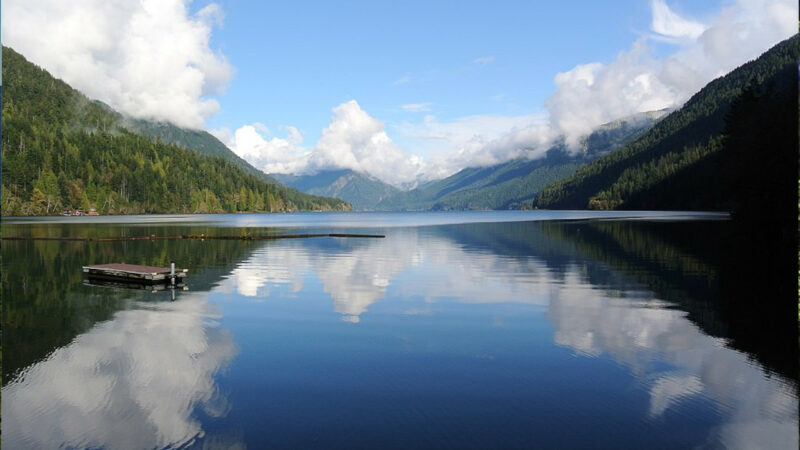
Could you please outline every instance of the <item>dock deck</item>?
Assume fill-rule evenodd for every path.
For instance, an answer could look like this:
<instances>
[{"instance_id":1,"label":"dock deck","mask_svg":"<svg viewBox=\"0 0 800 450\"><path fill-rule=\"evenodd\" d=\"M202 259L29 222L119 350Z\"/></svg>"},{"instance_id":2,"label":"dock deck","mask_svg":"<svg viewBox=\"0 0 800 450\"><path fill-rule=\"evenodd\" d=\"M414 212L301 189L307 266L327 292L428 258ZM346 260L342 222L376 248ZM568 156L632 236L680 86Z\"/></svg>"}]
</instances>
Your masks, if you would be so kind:
<instances>
[{"instance_id":1,"label":"dock deck","mask_svg":"<svg viewBox=\"0 0 800 450\"><path fill-rule=\"evenodd\" d=\"M170 268L148 266L119 263L113 264L106 264L83 266L83 271L90 278L101 279L120 282L154 284L170 282L173 278ZM186 276L188 269L182 269L176 268L174 274L175 282Z\"/></svg>"}]
</instances>

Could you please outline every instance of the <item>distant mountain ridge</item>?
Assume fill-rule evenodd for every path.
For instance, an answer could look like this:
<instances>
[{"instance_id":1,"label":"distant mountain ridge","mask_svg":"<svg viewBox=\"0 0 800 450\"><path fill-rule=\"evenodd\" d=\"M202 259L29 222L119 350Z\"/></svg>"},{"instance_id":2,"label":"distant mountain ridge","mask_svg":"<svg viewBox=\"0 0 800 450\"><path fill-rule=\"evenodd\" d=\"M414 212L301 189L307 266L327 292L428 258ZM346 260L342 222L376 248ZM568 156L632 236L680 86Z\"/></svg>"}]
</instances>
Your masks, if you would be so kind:
<instances>
[{"instance_id":1,"label":"distant mountain ridge","mask_svg":"<svg viewBox=\"0 0 800 450\"><path fill-rule=\"evenodd\" d=\"M312 175L269 174L280 182L306 193L341 198L349 203L357 210L463 210L518 209L530 204L535 195L548 184L571 175L578 166L629 142L668 113L667 109L637 114L602 125L583 140L577 153L568 151L562 138L553 144L544 157L535 159L519 158L489 167L466 168L446 178L427 182L412 190L404 191L381 181L372 176L347 169L325 171Z\"/></svg>"},{"instance_id":2,"label":"distant mountain ridge","mask_svg":"<svg viewBox=\"0 0 800 450\"><path fill-rule=\"evenodd\" d=\"M325 171L312 175L301 175L271 174L275 179L284 184L309 194L338 198L347 201L357 210L371 210L383 200L397 194L400 190L369 175L348 169Z\"/></svg>"},{"instance_id":3,"label":"distant mountain ridge","mask_svg":"<svg viewBox=\"0 0 800 450\"><path fill-rule=\"evenodd\" d=\"M421 187L407 192L401 192L380 202L375 208L382 210L420 210L517 209L527 206L537 193L548 184L571 175L579 166L631 141L667 114L666 110L638 114L600 126L582 140L580 150L576 153L570 152L561 138L546 152L546 157L535 159L516 159L490 167L466 168L447 178L427 183Z\"/></svg>"}]
</instances>

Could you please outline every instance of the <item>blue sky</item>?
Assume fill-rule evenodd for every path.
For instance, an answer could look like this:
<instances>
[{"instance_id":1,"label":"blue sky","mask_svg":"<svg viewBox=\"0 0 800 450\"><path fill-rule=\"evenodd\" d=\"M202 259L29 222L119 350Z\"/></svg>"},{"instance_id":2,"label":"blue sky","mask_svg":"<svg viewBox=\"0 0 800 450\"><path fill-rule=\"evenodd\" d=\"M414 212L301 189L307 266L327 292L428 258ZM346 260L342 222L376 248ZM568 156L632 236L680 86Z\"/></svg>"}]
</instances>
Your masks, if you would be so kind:
<instances>
[{"instance_id":1,"label":"blue sky","mask_svg":"<svg viewBox=\"0 0 800 450\"><path fill-rule=\"evenodd\" d=\"M213 32L212 46L222 51L237 71L225 94L220 99L222 111L207 122L212 129L259 121L271 129L287 125L296 126L313 143L331 118L330 108L355 98L363 109L387 123L420 120L422 113L403 111L402 105L423 104L441 120L450 120L469 115L521 115L543 110L545 99L554 92L553 75L570 70L575 65L593 61L608 62L649 29L651 18L650 2L635 0L607 2L561 2L483 1L461 2L427 1L382 2L368 1L323 2L317 1L251 2L232 0L218 2L225 14L223 26ZM719 9L720 1L701 2L670 2L673 8L694 17L704 17Z\"/></svg>"},{"instance_id":2,"label":"blue sky","mask_svg":"<svg viewBox=\"0 0 800 450\"><path fill-rule=\"evenodd\" d=\"M578 152L582 137L599 125L640 112L677 107L701 87L798 31L796 0L622 0L610 2L582 1L404 1L270 2L235 0L83 0L79 2L2 0L2 41L71 85L129 115L208 130L246 160L265 172L312 173L337 167L363 171L399 187L449 175L465 167L486 166L521 157L538 158L561 136Z\"/></svg>"}]
</instances>

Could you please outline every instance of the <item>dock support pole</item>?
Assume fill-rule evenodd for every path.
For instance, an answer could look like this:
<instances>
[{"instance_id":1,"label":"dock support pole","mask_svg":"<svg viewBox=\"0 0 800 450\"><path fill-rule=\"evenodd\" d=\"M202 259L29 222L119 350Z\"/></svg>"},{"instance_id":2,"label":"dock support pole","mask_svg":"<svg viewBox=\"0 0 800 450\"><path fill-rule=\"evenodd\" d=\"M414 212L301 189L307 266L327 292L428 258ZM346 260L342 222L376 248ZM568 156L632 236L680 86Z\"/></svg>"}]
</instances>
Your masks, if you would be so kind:
<instances>
[{"instance_id":1,"label":"dock support pole","mask_svg":"<svg viewBox=\"0 0 800 450\"><path fill-rule=\"evenodd\" d=\"M170 271L171 283L174 288L175 282L175 262L173 261L171 261L171 273Z\"/></svg>"}]
</instances>

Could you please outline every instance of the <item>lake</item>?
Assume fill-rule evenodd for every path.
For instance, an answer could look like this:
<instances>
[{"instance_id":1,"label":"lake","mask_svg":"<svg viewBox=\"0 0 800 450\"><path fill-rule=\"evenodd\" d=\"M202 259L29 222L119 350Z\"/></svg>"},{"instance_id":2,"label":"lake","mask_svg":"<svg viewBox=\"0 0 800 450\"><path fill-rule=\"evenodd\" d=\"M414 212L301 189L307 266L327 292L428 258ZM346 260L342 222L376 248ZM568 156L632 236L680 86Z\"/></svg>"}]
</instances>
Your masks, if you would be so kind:
<instances>
[{"instance_id":1,"label":"lake","mask_svg":"<svg viewBox=\"0 0 800 450\"><path fill-rule=\"evenodd\" d=\"M2 443L5 448L530 448L798 448L798 348L795 282L783 276L776 255L762 255L722 215L674 213L512 211L449 213L320 213L3 219L2 236L67 236L100 237L190 234L253 235L301 233L379 233L386 238L316 238L261 241L215 240L171 240L114 242L2 241L3 344ZM147 291L84 283L82 265L117 262L165 266L172 260L189 269L185 290Z\"/></svg>"}]
</instances>

